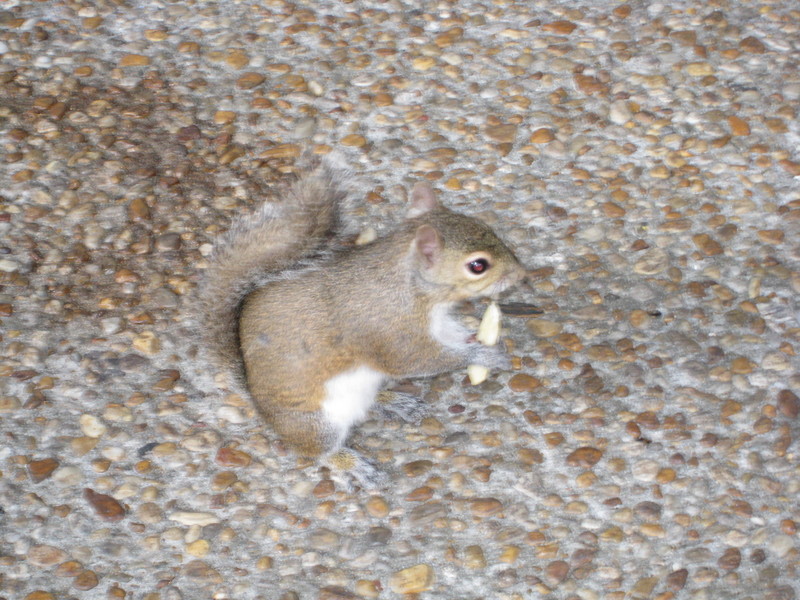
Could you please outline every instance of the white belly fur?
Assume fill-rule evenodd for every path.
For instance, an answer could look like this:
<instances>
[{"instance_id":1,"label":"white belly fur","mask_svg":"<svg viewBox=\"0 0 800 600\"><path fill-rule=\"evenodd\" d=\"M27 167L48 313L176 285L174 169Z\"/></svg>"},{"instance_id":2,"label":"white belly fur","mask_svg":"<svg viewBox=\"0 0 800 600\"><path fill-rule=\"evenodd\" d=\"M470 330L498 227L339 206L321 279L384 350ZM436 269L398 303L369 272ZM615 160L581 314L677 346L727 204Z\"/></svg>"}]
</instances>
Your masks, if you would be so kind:
<instances>
[{"instance_id":1,"label":"white belly fur","mask_svg":"<svg viewBox=\"0 0 800 600\"><path fill-rule=\"evenodd\" d=\"M450 313L452 305L448 303L441 303L433 306L429 314L429 331L431 336L445 347L457 349L464 348L467 344L467 339L471 335L464 325L454 318Z\"/></svg>"},{"instance_id":2,"label":"white belly fur","mask_svg":"<svg viewBox=\"0 0 800 600\"><path fill-rule=\"evenodd\" d=\"M326 421L335 427L340 435L339 444L343 443L352 425L364 420L370 408L374 402L378 391L385 380L385 374L365 366L359 366L329 379L325 384L326 396L322 404L322 408Z\"/></svg>"}]
</instances>

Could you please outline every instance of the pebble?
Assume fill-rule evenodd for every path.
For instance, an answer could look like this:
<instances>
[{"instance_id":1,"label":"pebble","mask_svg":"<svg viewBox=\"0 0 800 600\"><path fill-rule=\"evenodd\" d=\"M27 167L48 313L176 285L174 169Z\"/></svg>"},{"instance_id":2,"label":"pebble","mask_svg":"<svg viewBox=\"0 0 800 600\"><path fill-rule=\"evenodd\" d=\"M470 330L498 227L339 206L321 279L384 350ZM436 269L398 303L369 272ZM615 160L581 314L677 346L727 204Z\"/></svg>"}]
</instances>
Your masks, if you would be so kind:
<instances>
[{"instance_id":1,"label":"pebble","mask_svg":"<svg viewBox=\"0 0 800 600\"><path fill-rule=\"evenodd\" d=\"M603 456L603 452L599 449L587 446L576 449L567 456L566 460L567 466L577 467L590 468L599 462Z\"/></svg>"},{"instance_id":2,"label":"pebble","mask_svg":"<svg viewBox=\"0 0 800 600\"><path fill-rule=\"evenodd\" d=\"M94 510L97 515L103 520L111 522L119 521L125 517L126 511L122 505L112 497L108 495L96 492L89 488L84 488L84 497Z\"/></svg>"},{"instance_id":3,"label":"pebble","mask_svg":"<svg viewBox=\"0 0 800 600\"><path fill-rule=\"evenodd\" d=\"M785 557L791 550L795 548L794 540L791 536L783 534L773 536L769 541L768 546L769 550L778 557L781 558Z\"/></svg>"},{"instance_id":4,"label":"pebble","mask_svg":"<svg viewBox=\"0 0 800 600\"><path fill-rule=\"evenodd\" d=\"M376 518L381 518L386 517L389 513L389 505L385 499L379 496L372 496L366 503L366 509L369 515Z\"/></svg>"},{"instance_id":5,"label":"pebble","mask_svg":"<svg viewBox=\"0 0 800 600\"><path fill-rule=\"evenodd\" d=\"M518 393L523 392L531 391L541 386L542 384L541 380L532 376L522 373L518 373L511 377L508 383L508 387L513 391Z\"/></svg>"},{"instance_id":6,"label":"pebble","mask_svg":"<svg viewBox=\"0 0 800 600\"><path fill-rule=\"evenodd\" d=\"M481 518L489 517L495 515L503 510L503 504L495 498L478 498L471 501L470 504L471 511L474 516Z\"/></svg>"},{"instance_id":7,"label":"pebble","mask_svg":"<svg viewBox=\"0 0 800 600\"><path fill-rule=\"evenodd\" d=\"M30 548L27 554L27 559L32 565L40 567L48 567L65 561L68 557L67 553L60 549L52 546L44 545L38 545Z\"/></svg>"},{"instance_id":8,"label":"pebble","mask_svg":"<svg viewBox=\"0 0 800 600\"><path fill-rule=\"evenodd\" d=\"M469 545L464 550L464 565L469 569L482 569L486 567L486 561L485 556L481 547L477 545Z\"/></svg>"},{"instance_id":9,"label":"pebble","mask_svg":"<svg viewBox=\"0 0 800 600\"><path fill-rule=\"evenodd\" d=\"M28 463L28 472L31 480L35 483L39 483L49 478L60 464L58 460L51 458L46 458L39 460L35 460Z\"/></svg>"},{"instance_id":10,"label":"pebble","mask_svg":"<svg viewBox=\"0 0 800 600\"><path fill-rule=\"evenodd\" d=\"M785 388L778 393L777 402L778 409L784 417L795 419L800 415L800 399L795 393Z\"/></svg>"},{"instance_id":11,"label":"pebble","mask_svg":"<svg viewBox=\"0 0 800 600\"><path fill-rule=\"evenodd\" d=\"M175 521L184 525L194 525L205 526L215 524L220 522L219 518L213 514L201 512L195 512L177 511L169 514L168 517L170 520Z\"/></svg>"},{"instance_id":12,"label":"pebble","mask_svg":"<svg viewBox=\"0 0 800 600\"><path fill-rule=\"evenodd\" d=\"M401 594L417 594L430 589L434 582L434 571L428 564L418 564L392 573L389 582L389 587L393 592Z\"/></svg>"},{"instance_id":13,"label":"pebble","mask_svg":"<svg viewBox=\"0 0 800 600\"><path fill-rule=\"evenodd\" d=\"M561 333L563 327L560 323L543 319L531 319L526 322L527 326L535 336L545 338L554 336Z\"/></svg>"}]
</instances>

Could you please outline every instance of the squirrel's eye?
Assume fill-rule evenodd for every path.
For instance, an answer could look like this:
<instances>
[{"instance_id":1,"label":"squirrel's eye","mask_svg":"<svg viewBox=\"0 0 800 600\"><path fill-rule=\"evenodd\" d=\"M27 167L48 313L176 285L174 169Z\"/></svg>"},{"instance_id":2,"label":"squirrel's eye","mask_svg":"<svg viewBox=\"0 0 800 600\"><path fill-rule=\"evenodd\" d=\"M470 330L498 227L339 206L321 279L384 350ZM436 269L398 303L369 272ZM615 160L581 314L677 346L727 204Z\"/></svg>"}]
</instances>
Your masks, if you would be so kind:
<instances>
[{"instance_id":1,"label":"squirrel's eye","mask_svg":"<svg viewBox=\"0 0 800 600\"><path fill-rule=\"evenodd\" d=\"M468 262L467 267L470 272L476 275L480 275L484 273L488 270L490 266L489 261L484 258L478 258Z\"/></svg>"}]
</instances>

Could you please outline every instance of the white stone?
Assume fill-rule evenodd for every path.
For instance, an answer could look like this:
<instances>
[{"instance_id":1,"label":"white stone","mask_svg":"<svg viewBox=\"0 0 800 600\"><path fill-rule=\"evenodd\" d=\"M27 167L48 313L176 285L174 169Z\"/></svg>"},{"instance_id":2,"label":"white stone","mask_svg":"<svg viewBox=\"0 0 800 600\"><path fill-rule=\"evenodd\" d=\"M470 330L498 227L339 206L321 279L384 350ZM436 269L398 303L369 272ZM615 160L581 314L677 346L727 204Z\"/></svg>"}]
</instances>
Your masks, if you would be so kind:
<instances>
[{"instance_id":1,"label":"white stone","mask_svg":"<svg viewBox=\"0 0 800 600\"><path fill-rule=\"evenodd\" d=\"M19 264L11 260L7 259L0 259L0 271L7 272L7 273L16 272L19 268Z\"/></svg>"},{"instance_id":2,"label":"white stone","mask_svg":"<svg viewBox=\"0 0 800 600\"><path fill-rule=\"evenodd\" d=\"M644 460L636 462L632 467L633 476L638 480L648 482L654 480L660 469L659 465L656 461L650 460Z\"/></svg>"},{"instance_id":3,"label":"white stone","mask_svg":"<svg viewBox=\"0 0 800 600\"><path fill-rule=\"evenodd\" d=\"M782 558L788 554L794 547L794 540L789 536L782 533L771 538L768 543L768 547L770 551L779 557Z\"/></svg>"},{"instance_id":4,"label":"white stone","mask_svg":"<svg viewBox=\"0 0 800 600\"><path fill-rule=\"evenodd\" d=\"M204 526L219 523L220 519L213 514L200 512L191 512L179 511L170 514L169 519L180 523L184 525L197 525Z\"/></svg>"},{"instance_id":5,"label":"white stone","mask_svg":"<svg viewBox=\"0 0 800 600\"><path fill-rule=\"evenodd\" d=\"M80 469L73 466L66 466L58 469L53 473L52 478L55 482L65 486L73 486L78 484L82 481L83 477Z\"/></svg>"},{"instance_id":6,"label":"white stone","mask_svg":"<svg viewBox=\"0 0 800 600\"><path fill-rule=\"evenodd\" d=\"M238 424L246 422L248 419L238 408L231 406L223 406L218 409L217 414L218 418L229 423Z\"/></svg>"},{"instance_id":7,"label":"white stone","mask_svg":"<svg viewBox=\"0 0 800 600\"><path fill-rule=\"evenodd\" d=\"M79 419L79 423L82 433L89 437L98 438L103 436L106 432L107 428L102 421L95 416L90 414L83 414Z\"/></svg>"}]
</instances>

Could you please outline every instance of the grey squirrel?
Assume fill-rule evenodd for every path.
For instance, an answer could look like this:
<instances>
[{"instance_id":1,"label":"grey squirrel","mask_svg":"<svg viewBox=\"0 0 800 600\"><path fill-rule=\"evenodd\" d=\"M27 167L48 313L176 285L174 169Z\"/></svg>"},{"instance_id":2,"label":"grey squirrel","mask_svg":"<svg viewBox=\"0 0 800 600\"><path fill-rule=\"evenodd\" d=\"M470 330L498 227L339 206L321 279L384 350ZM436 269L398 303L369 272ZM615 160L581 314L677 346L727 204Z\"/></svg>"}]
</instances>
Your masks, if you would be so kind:
<instances>
[{"instance_id":1,"label":"grey squirrel","mask_svg":"<svg viewBox=\"0 0 800 600\"><path fill-rule=\"evenodd\" d=\"M486 224L442 207L428 183L415 184L405 221L390 234L364 245L346 246L340 232L340 208L347 194L342 173L324 160L293 184L280 203L265 203L254 215L239 219L214 251L201 292L206 344L215 363L244 383L262 415L286 444L301 455L318 458L335 470L355 479L364 487L378 487L385 477L372 462L344 445L351 427L364 419L383 385L389 380L429 376L479 364L492 368L508 368L510 364L502 346L484 346L450 313L457 302L471 298L494 297L522 279L525 271L513 253ZM415 414L413 399L401 397L399 413Z\"/></svg>"}]
</instances>

